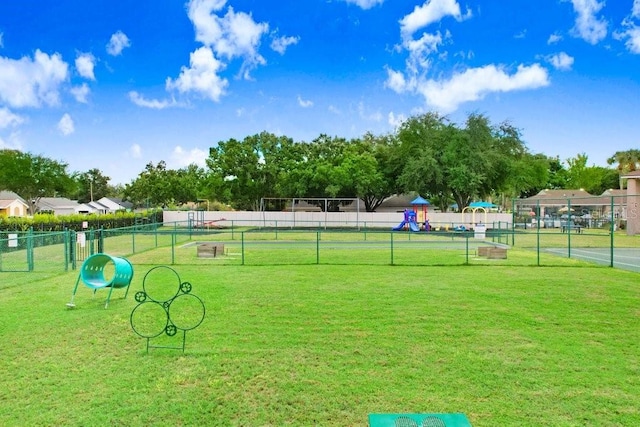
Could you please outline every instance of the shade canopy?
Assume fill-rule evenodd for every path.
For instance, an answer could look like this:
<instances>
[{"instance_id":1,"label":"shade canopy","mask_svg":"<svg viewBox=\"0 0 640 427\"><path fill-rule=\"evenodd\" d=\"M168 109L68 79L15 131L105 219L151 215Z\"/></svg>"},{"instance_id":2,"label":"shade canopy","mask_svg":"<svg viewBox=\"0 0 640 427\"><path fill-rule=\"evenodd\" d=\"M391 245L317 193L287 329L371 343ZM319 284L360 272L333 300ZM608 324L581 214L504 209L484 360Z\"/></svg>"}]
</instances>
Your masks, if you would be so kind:
<instances>
[{"instance_id":1,"label":"shade canopy","mask_svg":"<svg viewBox=\"0 0 640 427\"><path fill-rule=\"evenodd\" d=\"M479 202L474 202L470 203L469 207L474 208L497 208L497 205L494 204L489 202L483 201L477 201Z\"/></svg>"},{"instance_id":2,"label":"shade canopy","mask_svg":"<svg viewBox=\"0 0 640 427\"><path fill-rule=\"evenodd\" d=\"M417 196L412 202L411 200L411 205L430 205L430 202L420 196Z\"/></svg>"}]
</instances>

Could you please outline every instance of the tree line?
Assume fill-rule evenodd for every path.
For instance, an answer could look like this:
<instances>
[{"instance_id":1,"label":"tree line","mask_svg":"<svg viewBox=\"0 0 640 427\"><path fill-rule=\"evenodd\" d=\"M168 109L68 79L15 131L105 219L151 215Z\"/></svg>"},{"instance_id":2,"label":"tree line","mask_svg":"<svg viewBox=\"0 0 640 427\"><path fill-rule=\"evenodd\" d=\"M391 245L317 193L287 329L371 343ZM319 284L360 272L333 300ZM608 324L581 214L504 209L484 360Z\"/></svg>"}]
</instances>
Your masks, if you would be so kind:
<instances>
[{"instance_id":1,"label":"tree line","mask_svg":"<svg viewBox=\"0 0 640 427\"><path fill-rule=\"evenodd\" d=\"M445 212L454 202L461 210L474 200L482 199L504 204L513 197L529 197L543 189L566 188L581 188L593 194L600 194L607 189L622 186L620 176L640 167L640 150L618 151L607 161L616 168L588 166L588 156L582 153L565 160L529 151L518 128L507 122L494 124L483 114L470 114L461 126L434 112L410 117L393 133L381 135L366 134L359 138L347 139L322 134L310 142L297 142L286 136L264 132L238 140L231 138L210 148L205 169L194 164L176 170L168 169L165 162L151 163L130 183L117 187L109 186L110 179L97 169L69 174L65 163L13 150L0 150L0 188L13 191L30 200L55 194L84 202L107 196L119 196L141 207L160 207L179 206L189 202L206 203L213 209L258 210L262 198L361 198L367 211L374 211L390 195L417 192ZM323 208L337 211L337 204Z\"/></svg>"}]
</instances>

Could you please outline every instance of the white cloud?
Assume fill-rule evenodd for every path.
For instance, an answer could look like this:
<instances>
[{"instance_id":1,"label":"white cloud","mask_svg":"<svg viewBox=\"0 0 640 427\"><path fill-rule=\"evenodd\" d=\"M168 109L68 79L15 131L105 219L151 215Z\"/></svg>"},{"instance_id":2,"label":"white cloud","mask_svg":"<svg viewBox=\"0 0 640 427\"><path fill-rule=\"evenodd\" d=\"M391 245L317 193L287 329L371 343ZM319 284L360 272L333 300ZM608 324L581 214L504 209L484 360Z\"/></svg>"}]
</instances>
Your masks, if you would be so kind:
<instances>
[{"instance_id":1,"label":"white cloud","mask_svg":"<svg viewBox=\"0 0 640 427\"><path fill-rule=\"evenodd\" d=\"M0 129L4 129L10 127L14 127L23 123L24 119L20 116L15 114L5 107L0 107Z\"/></svg>"},{"instance_id":2,"label":"white cloud","mask_svg":"<svg viewBox=\"0 0 640 427\"><path fill-rule=\"evenodd\" d=\"M556 33L550 35L547 41L547 45L548 43L549 45L557 43L562 40L562 36Z\"/></svg>"},{"instance_id":3,"label":"white cloud","mask_svg":"<svg viewBox=\"0 0 640 427\"><path fill-rule=\"evenodd\" d=\"M271 49L283 55L285 53L288 46L297 44L301 38L291 36L287 37L286 35L281 37L274 37L270 45Z\"/></svg>"},{"instance_id":4,"label":"white cloud","mask_svg":"<svg viewBox=\"0 0 640 427\"><path fill-rule=\"evenodd\" d=\"M133 158L141 158L142 154L142 149L140 145L135 143L129 148L129 155Z\"/></svg>"},{"instance_id":5,"label":"white cloud","mask_svg":"<svg viewBox=\"0 0 640 427\"><path fill-rule=\"evenodd\" d=\"M446 114L454 111L463 103L480 100L490 93L507 92L518 90L533 89L547 86L549 82L547 70L538 64L530 66L519 65L515 74L508 74L502 66L490 65L478 68L471 68L459 73L455 73L449 80L438 80L422 78L409 81L399 79L393 70L388 70L389 76L387 85L392 88L399 88L403 91L409 91L422 95L425 99L426 104ZM394 79L398 83L392 84L388 81Z\"/></svg>"},{"instance_id":6,"label":"white cloud","mask_svg":"<svg viewBox=\"0 0 640 427\"><path fill-rule=\"evenodd\" d=\"M391 126L395 128L399 128L406 119L406 117L402 114L395 115L392 111L388 115L388 122Z\"/></svg>"},{"instance_id":7,"label":"white cloud","mask_svg":"<svg viewBox=\"0 0 640 427\"><path fill-rule=\"evenodd\" d=\"M174 100L167 100L147 99L142 95L135 91L130 91L128 94L129 98L135 105L146 108L155 109L159 109L157 110L173 107L182 106Z\"/></svg>"},{"instance_id":8,"label":"white cloud","mask_svg":"<svg viewBox=\"0 0 640 427\"><path fill-rule=\"evenodd\" d=\"M113 56L117 56L121 54L124 48L131 46L131 43L128 37L123 32L119 30L111 36L110 40L106 47L107 53Z\"/></svg>"},{"instance_id":9,"label":"white cloud","mask_svg":"<svg viewBox=\"0 0 640 427\"><path fill-rule=\"evenodd\" d=\"M385 86L391 89L397 93L402 93L408 90L409 85L403 73L398 71L393 70L389 68L387 68L388 77L386 83L385 81Z\"/></svg>"},{"instance_id":10,"label":"white cloud","mask_svg":"<svg viewBox=\"0 0 640 427\"><path fill-rule=\"evenodd\" d=\"M310 100L305 100L301 98L302 97L298 95L297 100L299 105L303 108L308 108L313 106L313 102Z\"/></svg>"},{"instance_id":11,"label":"white cloud","mask_svg":"<svg viewBox=\"0 0 640 427\"><path fill-rule=\"evenodd\" d=\"M0 136L0 149L7 149L18 150L23 151L23 145L20 140L18 132L13 132L9 135L8 140L6 140Z\"/></svg>"},{"instance_id":12,"label":"white cloud","mask_svg":"<svg viewBox=\"0 0 640 427\"><path fill-rule=\"evenodd\" d=\"M78 72L81 76L87 79L95 80L94 69L96 58L90 53L83 53L78 55L75 61L75 65Z\"/></svg>"},{"instance_id":13,"label":"white cloud","mask_svg":"<svg viewBox=\"0 0 640 427\"><path fill-rule=\"evenodd\" d=\"M60 120L57 125L58 130L60 131L62 135L67 136L73 133L74 133L75 129L74 123L72 118L71 117L68 113L65 113Z\"/></svg>"},{"instance_id":14,"label":"white cloud","mask_svg":"<svg viewBox=\"0 0 640 427\"><path fill-rule=\"evenodd\" d=\"M469 9L463 17L460 6L456 0L426 0L422 6L415 6L414 11L400 19L401 33L404 39L408 38L419 29L439 21L446 16L451 16L459 21L471 17L471 12Z\"/></svg>"},{"instance_id":15,"label":"white cloud","mask_svg":"<svg viewBox=\"0 0 640 427\"><path fill-rule=\"evenodd\" d=\"M341 110L336 107L333 105L329 105L328 110L330 112L337 115L341 115L342 114Z\"/></svg>"},{"instance_id":16,"label":"white cloud","mask_svg":"<svg viewBox=\"0 0 640 427\"><path fill-rule=\"evenodd\" d=\"M625 45L630 52L636 54L640 54L640 27L629 21L625 20L623 24L627 28L623 31L613 33L614 37L618 40L626 40Z\"/></svg>"},{"instance_id":17,"label":"white cloud","mask_svg":"<svg viewBox=\"0 0 640 427\"><path fill-rule=\"evenodd\" d=\"M604 7L605 3L597 0L571 0L574 10L577 15L573 31L576 36L583 39L589 43L595 45L606 37L607 33L607 21L600 17L596 16L599 11Z\"/></svg>"},{"instance_id":18,"label":"white cloud","mask_svg":"<svg viewBox=\"0 0 640 427\"><path fill-rule=\"evenodd\" d=\"M202 47L190 54L190 67L182 66L180 76L175 80L167 78L166 85L167 90L176 89L181 93L195 92L216 102L220 100L220 97L224 94L224 90L228 84L227 80L220 77L217 73L224 68L224 64L215 58L212 50L208 47Z\"/></svg>"},{"instance_id":19,"label":"white cloud","mask_svg":"<svg viewBox=\"0 0 640 427\"><path fill-rule=\"evenodd\" d=\"M59 102L59 88L62 82L66 81L68 77L68 64L63 61L61 56L57 53L50 56L36 49L33 60L27 56L17 60L4 57L0 57L0 100L14 108L29 107L38 107L44 104L56 106Z\"/></svg>"},{"instance_id":20,"label":"white cloud","mask_svg":"<svg viewBox=\"0 0 640 427\"><path fill-rule=\"evenodd\" d=\"M634 18L640 19L640 0L634 0L631 15L623 20L622 24L625 29L624 31L616 31L613 35L616 40L626 40L625 45L629 51L635 54L640 54L640 27L634 22Z\"/></svg>"},{"instance_id":21,"label":"white cloud","mask_svg":"<svg viewBox=\"0 0 640 427\"><path fill-rule=\"evenodd\" d=\"M379 122L383 120L383 116L379 111L369 112L367 111L365 106L363 102L359 102L358 105L358 112L361 119L377 122Z\"/></svg>"},{"instance_id":22,"label":"white cloud","mask_svg":"<svg viewBox=\"0 0 640 427\"><path fill-rule=\"evenodd\" d=\"M264 65L267 61L257 52L262 36L268 33L269 27L267 23L258 23L253 20L252 16L243 12L236 13L232 7L228 7L225 16L219 16L214 13L221 10L226 5L226 0L190 0L188 7L188 15L194 25L196 33L196 40L213 49L216 55L230 60L234 58L243 58L240 75L246 79L250 78L249 72L259 65Z\"/></svg>"},{"instance_id":23,"label":"white cloud","mask_svg":"<svg viewBox=\"0 0 640 427\"><path fill-rule=\"evenodd\" d=\"M514 37L516 39L522 39L526 38L527 32L527 30L525 29L521 31L520 32L515 34Z\"/></svg>"},{"instance_id":24,"label":"white cloud","mask_svg":"<svg viewBox=\"0 0 640 427\"><path fill-rule=\"evenodd\" d=\"M438 47L443 44L443 38L439 31L435 34L423 33L422 37L417 40L413 40L409 39L404 41L404 46L409 52L409 57L407 61L407 68L414 73L418 73L422 70L427 70L430 66L431 61L429 57L430 54L438 51ZM447 31L444 38L449 38L451 34Z\"/></svg>"},{"instance_id":25,"label":"white cloud","mask_svg":"<svg viewBox=\"0 0 640 427\"><path fill-rule=\"evenodd\" d=\"M202 167L206 166L206 160L208 157L208 152L204 150L198 148L194 148L188 151L187 151L180 146L176 146L173 151L172 156L172 165L177 168L180 168L188 166L192 164Z\"/></svg>"},{"instance_id":26,"label":"white cloud","mask_svg":"<svg viewBox=\"0 0 640 427\"><path fill-rule=\"evenodd\" d=\"M354 4L365 10L369 9L375 6L384 2L384 0L343 0L350 4Z\"/></svg>"},{"instance_id":27,"label":"white cloud","mask_svg":"<svg viewBox=\"0 0 640 427\"><path fill-rule=\"evenodd\" d=\"M70 91L72 95L73 95L77 102L83 103L87 103L88 102L87 98L90 92L90 90L87 84L85 83L84 83L80 86L76 86L71 88Z\"/></svg>"},{"instance_id":28,"label":"white cloud","mask_svg":"<svg viewBox=\"0 0 640 427\"><path fill-rule=\"evenodd\" d=\"M546 57L546 60L553 65L553 67L559 70L566 71L571 70L574 63L574 58L570 56L564 52L560 52L560 53Z\"/></svg>"}]
</instances>

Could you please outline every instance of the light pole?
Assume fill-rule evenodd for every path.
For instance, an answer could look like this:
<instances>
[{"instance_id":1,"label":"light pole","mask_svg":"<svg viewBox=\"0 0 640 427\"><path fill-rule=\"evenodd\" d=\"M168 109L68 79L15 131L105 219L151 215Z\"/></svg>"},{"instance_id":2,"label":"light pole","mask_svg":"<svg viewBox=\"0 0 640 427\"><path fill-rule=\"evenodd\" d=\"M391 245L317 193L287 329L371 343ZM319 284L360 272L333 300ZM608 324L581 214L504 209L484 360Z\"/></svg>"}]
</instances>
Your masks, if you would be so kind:
<instances>
[{"instance_id":1,"label":"light pole","mask_svg":"<svg viewBox=\"0 0 640 427\"><path fill-rule=\"evenodd\" d=\"M197 199L198 202L206 202L207 204L207 211L209 211L209 200L207 199Z\"/></svg>"}]
</instances>

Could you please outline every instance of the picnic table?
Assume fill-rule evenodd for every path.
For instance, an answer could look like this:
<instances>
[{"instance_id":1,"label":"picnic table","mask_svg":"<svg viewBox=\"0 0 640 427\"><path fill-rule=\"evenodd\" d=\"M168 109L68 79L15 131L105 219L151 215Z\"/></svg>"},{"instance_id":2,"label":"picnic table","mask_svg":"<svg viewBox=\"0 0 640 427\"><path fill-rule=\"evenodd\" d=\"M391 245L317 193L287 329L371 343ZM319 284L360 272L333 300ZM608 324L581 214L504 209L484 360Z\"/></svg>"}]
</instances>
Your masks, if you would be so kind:
<instances>
[{"instance_id":1,"label":"picnic table","mask_svg":"<svg viewBox=\"0 0 640 427\"><path fill-rule=\"evenodd\" d=\"M561 226L561 232L563 233L568 232L572 230L575 230L578 234L582 232L582 226L579 225L574 223L563 223Z\"/></svg>"}]
</instances>

